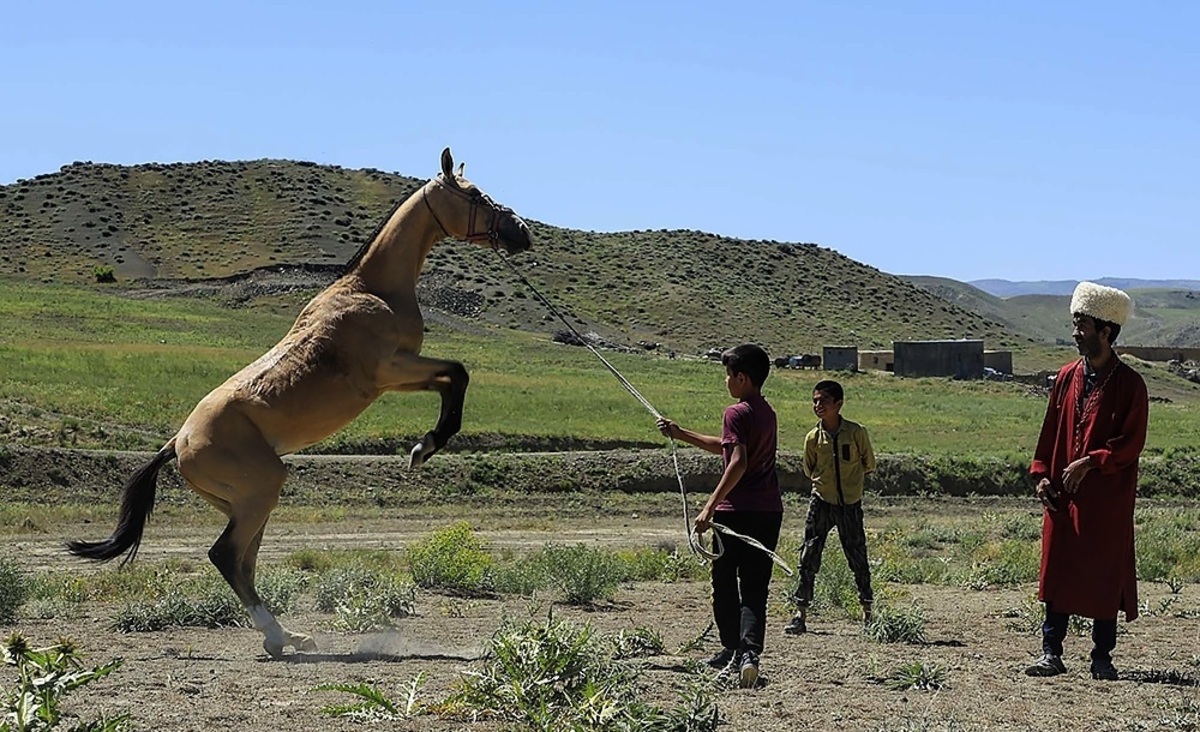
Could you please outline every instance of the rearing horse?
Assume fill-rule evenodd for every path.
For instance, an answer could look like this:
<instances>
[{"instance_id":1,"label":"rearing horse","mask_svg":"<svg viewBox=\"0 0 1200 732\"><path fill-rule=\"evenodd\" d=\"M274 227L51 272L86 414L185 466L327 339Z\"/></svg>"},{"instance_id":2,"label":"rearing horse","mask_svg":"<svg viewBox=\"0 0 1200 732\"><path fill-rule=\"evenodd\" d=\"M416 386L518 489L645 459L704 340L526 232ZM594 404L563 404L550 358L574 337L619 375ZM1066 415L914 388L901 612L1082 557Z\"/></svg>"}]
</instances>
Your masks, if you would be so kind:
<instances>
[{"instance_id":1,"label":"rearing horse","mask_svg":"<svg viewBox=\"0 0 1200 732\"><path fill-rule=\"evenodd\" d=\"M349 262L343 275L307 303L288 333L272 349L214 389L198 403L177 433L125 485L118 525L107 541L67 543L70 553L93 560L108 561L128 552L125 563L135 558L155 497L158 471L174 457L180 473L193 490L228 517L228 524L207 555L247 609L256 628L264 634L263 648L275 658L288 646L303 652L317 648L311 636L285 630L263 603L255 587L256 562L265 525L280 496L287 472L280 457L319 442L353 420L384 392L434 390L442 395L438 423L411 448L410 466L419 466L460 430L468 373L460 362L422 357L423 321L416 293L419 274L432 246L447 237L517 252L532 246L527 223L454 171L449 148L441 156L441 173L401 203L372 238Z\"/></svg>"}]
</instances>

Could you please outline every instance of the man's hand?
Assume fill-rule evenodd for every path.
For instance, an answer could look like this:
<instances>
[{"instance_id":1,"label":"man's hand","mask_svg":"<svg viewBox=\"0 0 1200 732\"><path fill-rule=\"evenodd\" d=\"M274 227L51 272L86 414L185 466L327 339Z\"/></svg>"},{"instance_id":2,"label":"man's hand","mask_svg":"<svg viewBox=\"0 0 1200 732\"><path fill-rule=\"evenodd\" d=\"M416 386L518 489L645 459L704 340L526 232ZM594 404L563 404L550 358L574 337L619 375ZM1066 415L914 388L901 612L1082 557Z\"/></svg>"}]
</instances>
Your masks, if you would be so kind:
<instances>
[{"instance_id":1,"label":"man's hand","mask_svg":"<svg viewBox=\"0 0 1200 732\"><path fill-rule=\"evenodd\" d=\"M657 427L664 436L675 438L679 428L677 424L671 420L661 416L657 421Z\"/></svg>"},{"instance_id":2,"label":"man's hand","mask_svg":"<svg viewBox=\"0 0 1200 732\"><path fill-rule=\"evenodd\" d=\"M1038 483L1035 489L1035 494L1043 505L1050 511L1058 511L1055 502L1058 496L1057 492L1053 488L1049 478L1042 478Z\"/></svg>"},{"instance_id":3,"label":"man's hand","mask_svg":"<svg viewBox=\"0 0 1200 732\"><path fill-rule=\"evenodd\" d=\"M713 510L707 506L699 512L694 522L694 532L697 534L702 534L711 528L713 515Z\"/></svg>"},{"instance_id":4,"label":"man's hand","mask_svg":"<svg viewBox=\"0 0 1200 732\"><path fill-rule=\"evenodd\" d=\"M1078 491L1085 476L1092 468L1090 457L1085 456L1070 463L1064 470L1063 479L1064 489L1069 493L1074 493Z\"/></svg>"}]
</instances>

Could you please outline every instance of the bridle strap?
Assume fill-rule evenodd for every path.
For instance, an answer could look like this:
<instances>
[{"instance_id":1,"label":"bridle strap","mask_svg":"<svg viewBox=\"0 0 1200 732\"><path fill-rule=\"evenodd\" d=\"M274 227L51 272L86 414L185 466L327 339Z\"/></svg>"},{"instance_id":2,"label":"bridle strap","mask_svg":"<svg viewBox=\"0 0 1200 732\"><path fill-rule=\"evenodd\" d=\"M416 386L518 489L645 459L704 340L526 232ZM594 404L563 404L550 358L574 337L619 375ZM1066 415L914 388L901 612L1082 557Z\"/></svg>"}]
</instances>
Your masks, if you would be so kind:
<instances>
[{"instance_id":1,"label":"bridle strap","mask_svg":"<svg viewBox=\"0 0 1200 732\"><path fill-rule=\"evenodd\" d=\"M447 184L440 174L429 182L435 183L445 190L467 200L469 204L468 221L468 231L464 236L460 237L451 234L446 228L428 200L427 194L428 184L422 189L422 198L435 221L447 237L460 239L470 242L487 241L493 249L498 249L499 241L498 226L501 212L510 210L498 204L481 192L476 196L465 193L455 186ZM486 210L487 222L486 228L477 227L481 209Z\"/></svg>"},{"instance_id":2,"label":"bridle strap","mask_svg":"<svg viewBox=\"0 0 1200 732\"><path fill-rule=\"evenodd\" d=\"M427 186L422 188L422 199L424 202L431 215L442 231L445 237L449 238L453 238L446 228L429 202L427 195Z\"/></svg>"}]
</instances>

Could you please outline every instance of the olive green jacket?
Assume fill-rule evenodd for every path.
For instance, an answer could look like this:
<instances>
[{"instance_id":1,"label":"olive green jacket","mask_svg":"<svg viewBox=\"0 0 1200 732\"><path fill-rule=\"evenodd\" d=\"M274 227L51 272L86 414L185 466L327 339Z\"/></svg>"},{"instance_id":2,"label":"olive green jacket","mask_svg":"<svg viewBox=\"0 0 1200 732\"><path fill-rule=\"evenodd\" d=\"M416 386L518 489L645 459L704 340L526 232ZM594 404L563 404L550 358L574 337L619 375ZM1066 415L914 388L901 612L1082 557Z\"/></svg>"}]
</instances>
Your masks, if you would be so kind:
<instances>
[{"instance_id":1,"label":"olive green jacket","mask_svg":"<svg viewBox=\"0 0 1200 732\"><path fill-rule=\"evenodd\" d=\"M875 457L867 431L864 427L843 417L840 428L834 433L827 432L819 422L806 436L803 470L812 481L814 490L825 502L836 505L848 505L856 503L862 499L865 475L875 470Z\"/></svg>"}]
</instances>

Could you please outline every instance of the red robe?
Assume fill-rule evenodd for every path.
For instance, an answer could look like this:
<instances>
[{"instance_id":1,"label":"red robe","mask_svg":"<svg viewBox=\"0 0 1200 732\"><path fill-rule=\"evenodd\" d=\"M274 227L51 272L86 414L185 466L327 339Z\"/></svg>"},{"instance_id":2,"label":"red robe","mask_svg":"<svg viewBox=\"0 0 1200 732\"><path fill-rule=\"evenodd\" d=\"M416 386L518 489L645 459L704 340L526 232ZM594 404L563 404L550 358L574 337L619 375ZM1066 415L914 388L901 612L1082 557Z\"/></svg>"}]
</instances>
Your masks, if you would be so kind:
<instances>
[{"instance_id":1,"label":"red robe","mask_svg":"<svg viewBox=\"0 0 1200 732\"><path fill-rule=\"evenodd\" d=\"M1083 358L1061 368L1054 384L1030 471L1035 482L1048 476L1057 496L1057 511L1044 510L1039 599L1052 604L1055 612L1102 619L1114 619L1120 609L1128 621L1137 618L1138 608L1134 543L1134 509L1139 457L1145 442L1149 409L1146 385L1138 372L1114 357L1112 365L1099 376L1086 404L1081 408L1085 376ZM1085 455L1091 456L1094 467L1087 473L1075 494L1065 493L1062 477L1067 464Z\"/></svg>"}]
</instances>

